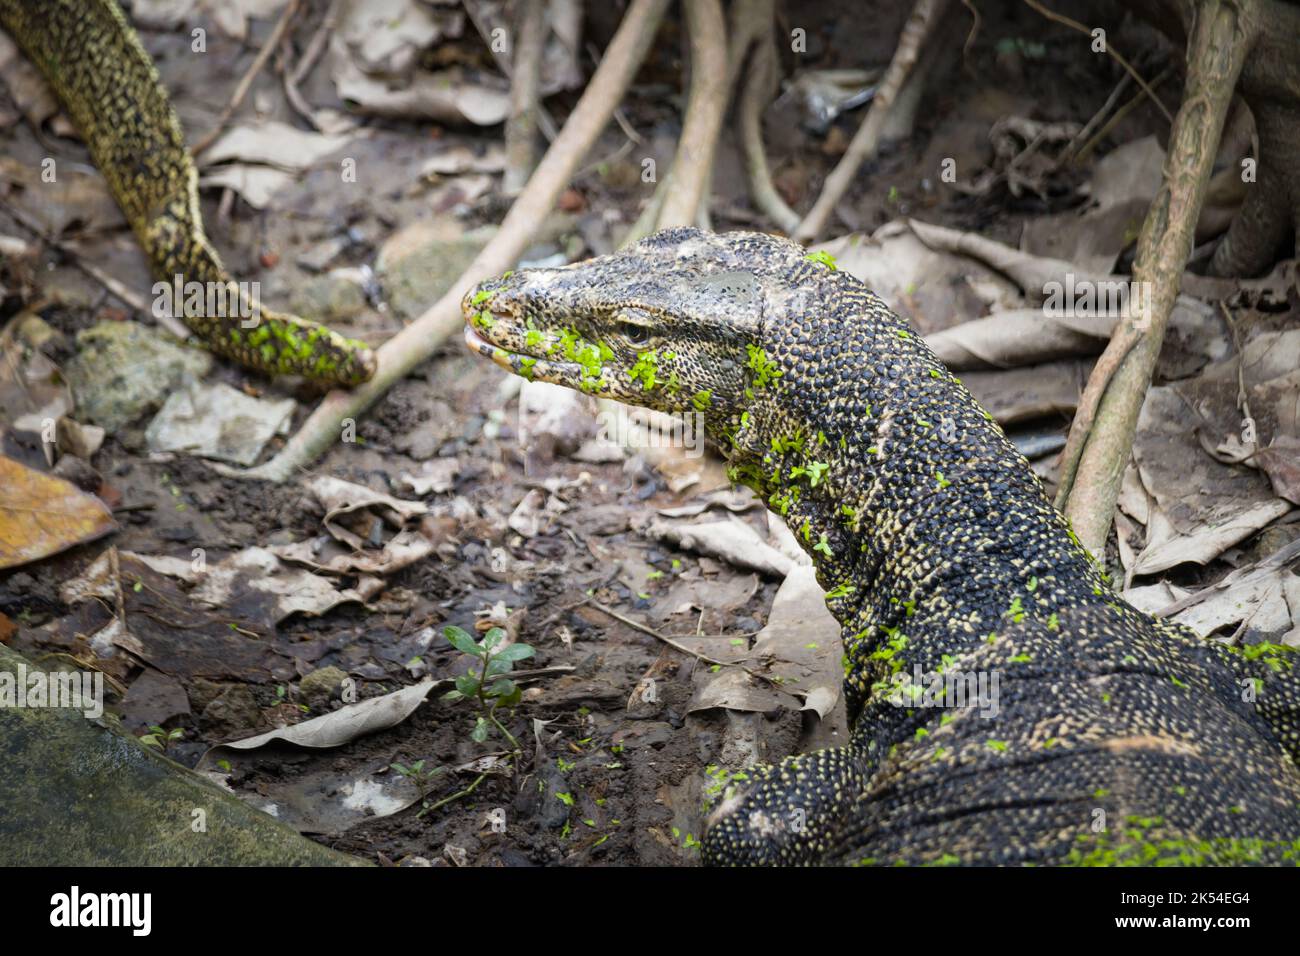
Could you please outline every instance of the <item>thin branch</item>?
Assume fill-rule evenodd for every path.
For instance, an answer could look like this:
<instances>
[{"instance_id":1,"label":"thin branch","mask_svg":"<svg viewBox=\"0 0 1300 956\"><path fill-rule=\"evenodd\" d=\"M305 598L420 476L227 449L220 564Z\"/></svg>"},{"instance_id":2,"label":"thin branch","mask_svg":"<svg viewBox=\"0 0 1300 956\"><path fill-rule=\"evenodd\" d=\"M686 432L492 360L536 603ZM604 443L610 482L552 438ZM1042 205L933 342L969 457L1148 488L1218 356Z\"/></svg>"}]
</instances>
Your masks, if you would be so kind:
<instances>
[{"instance_id":1,"label":"thin branch","mask_svg":"<svg viewBox=\"0 0 1300 956\"><path fill-rule=\"evenodd\" d=\"M1279 568L1285 567L1300 557L1300 539L1296 539L1264 559L1230 573L1222 580L1183 597L1161 609L1154 612L1154 617L1169 618L1188 608L1198 604L1229 587L1236 586L1255 580L1264 574L1270 573Z\"/></svg>"},{"instance_id":2,"label":"thin branch","mask_svg":"<svg viewBox=\"0 0 1300 956\"><path fill-rule=\"evenodd\" d=\"M727 662L720 661L702 653L692 650L651 627L626 616L603 604L591 599L588 604L612 618L632 628L648 635L684 654L710 665L729 666Z\"/></svg>"},{"instance_id":3,"label":"thin branch","mask_svg":"<svg viewBox=\"0 0 1300 956\"><path fill-rule=\"evenodd\" d=\"M488 47L497 66L505 77L513 83L514 79L514 69L509 57L494 44L490 25L485 18L479 3L474 0L466 0L463 6L470 20L483 41ZM556 123L543 103L539 101L537 109L538 127L549 142L553 143L558 135ZM517 44L511 43L512 49Z\"/></svg>"},{"instance_id":4,"label":"thin branch","mask_svg":"<svg viewBox=\"0 0 1300 956\"><path fill-rule=\"evenodd\" d=\"M1057 161L1058 167L1070 162L1080 145L1089 142L1094 130L1103 122L1128 86L1131 81L1131 76L1125 73L1120 79L1101 107L1075 135L1062 151Z\"/></svg>"},{"instance_id":5,"label":"thin branch","mask_svg":"<svg viewBox=\"0 0 1300 956\"><path fill-rule=\"evenodd\" d=\"M48 235L42 227L21 210L13 205L5 210L15 222L35 235L44 243L57 249L69 258L76 267L102 286L105 290L140 314L152 316L157 323L182 342L188 340L193 334L180 320L164 312L155 313L146 299L100 268L67 243Z\"/></svg>"},{"instance_id":6,"label":"thin branch","mask_svg":"<svg viewBox=\"0 0 1300 956\"><path fill-rule=\"evenodd\" d=\"M1090 139L1079 148L1073 162L1077 165L1085 162L1099 143L1145 99L1146 94L1140 90L1129 99ZM1173 67L1166 67L1152 82L1152 89L1159 89L1168 78L1173 75L1174 71Z\"/></svg>"},{"instance_id":7,"label":"thin branch","mask_svg":"<svg viewBox=\"0 0 1300 956\"><path fill-rule=\"evenodd\" d=\"M1117 52L1107 38L1104 42L1104 50L1128 72L1172 125L1173 117L1161 101L1156 97L1153 89L1118 51ZM1088 36L1092 36L1092 30L1082 23L1044 7L1038 0L1023 0L1026 4L1046 18L1062 24Z\"/></svg>"},{"instance_id":8,"label":"thin branch","mask_svg":"<svg viewBox=\"0 0 1300 956\"><path fill-rule=\"evenodd\" d=\"M295 111L320 131L326 132L318 118L318 111L311 106L301 92L300 85L310 74L326 46L328 40L336 26L341 10L342 0L332 0L331 5L308 44L301 59L294 63L291 38L286 34L282 42L284 50L284 67L282 78L286 98Z\"/></svg>"},{"instance_id":9,"label":"thin branch","mask_svg":"<svg viewBox=\"0 0 1300 956\"><path fill-rule=\"evenodd\" d=\"M326 48L330 37L336 27L342 11L343 0L331 0L331 3L322 21L308 43L301 58L289 73L289 78L295 86L299 86L305 81Z\"/></svg>"},{"instance_id":10,"label":"thin branch","mask_svg":"<svg viewBox=\"0 0 1300 956\"><path fill-rule=\"evenodd\" d=\"M299 9L300 0L289 0L271 34L238 84L232 97L209 132L199 139L191 149L191 155L196 157L212 145L243 101L249 91L254 80L279 45L292 19Z\"/></svg>"}]
</instances>

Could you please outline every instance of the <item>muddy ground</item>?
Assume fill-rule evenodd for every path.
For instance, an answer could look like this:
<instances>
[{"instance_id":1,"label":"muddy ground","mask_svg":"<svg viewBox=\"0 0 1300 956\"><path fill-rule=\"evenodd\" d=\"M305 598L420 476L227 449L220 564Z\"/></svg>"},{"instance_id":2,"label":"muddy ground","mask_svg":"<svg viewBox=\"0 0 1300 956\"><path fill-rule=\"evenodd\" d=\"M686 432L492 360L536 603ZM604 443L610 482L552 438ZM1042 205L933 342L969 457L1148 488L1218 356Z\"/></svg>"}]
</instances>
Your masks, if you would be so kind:
<instances>
[{"instance_id":1,"label":"muddy ground","mask_svg":"<svg viewBox=\"0 0 1300 956\"><path fill-rule=\"evenodd\" d=\"M522 704L505 722L524 750L514 773L488 774L471 794L425 813L421 804L314 838L374 862L501 865L688 864L697 859L706 766L717 764L734 715L722 710L686 713L703 663L599 609L598 603L667 636L745 646L764 624L779 580L655 542L634 530L659 510L689 505L722 484L716 462L681 491L644 456L592 463L520 443L517 405L504 373L451 343L357 422L357 442L333 447L314 470L407 499L397 479L441 458L456 460L452 488L422 496L434 511L436 553L388 576L367 607L353 604L240 634L268 649L270 664L226 657L211 616L184 606L183 594L150 579L128 606L156 666L128 653L100 656L88 642L112 608L67 604L59 592L108 548L188 559L198 547L211 563L244 549L310 539L321 534L321 514L298 482L277 486L221 476L199 458L147 455L140 435L147 418L111 434L92 462L98 494L113 506L121 528L112 537L0 575L0 638L30 657L64 653L103 668L128 692L109 701L127 731L141 735L157 720L184 733L167 752L191 767L212 747L339 708L341 700L303 695L302 677L335 666L355 681L361 699L466 670L466 659L441 637L442 627L498 623L538 651L523 667L550 670L525 683ZM965 196L938 188L933 173L943 156L976 168L989 161L988 126L1005 114L1086 123L1113 89L1119 72L1021 4L994 4L963 63L948 56L923 102L915 135L867 167L844 210L840 231L867 230L908 213L1015 242L1025 219L1055 209L1053 196ZM430 187L411 172L430 153L464 144L477 151L500 141L500 127L470 130L369 120L375 135L355 148L370 183L395 184L350 191L333 188L327 170L310 171L270 210L220 206L220 190L203 192L210 232L236 274L261 280L267 301L291 301L316 279L296 259L324 241L349 236L334 266L368 266L397 232L421 222L452 243L499 219L506 205L490 191L464 203L454 180ZM256 803L314 775L333 782L419 761L453 769L502 750L500 736L475 744L471 705L444 703L438 692L399 725L322 754L282 748L239 763L226 782ZM617 158L623 135L613 126L569 195L553 236L529 252L533 258L606 252L649 193L637 177L639 150ZM813 38L803 67L880 65L892 51L903 6L828 2L785 7ZM248 51L216 35L206 77L174 52L179 36L158 30L145 35L193 138L249 61ZM626 106L629 120L665 164L678 126L679 29L670 24ZM767 130L779 185L796 208L805 208L862 114L855 111L823 137L781 128ZM82 290L40 314L67 339L61 358L70 357L78 328L129 311L48 248L36 284ZM389 309L366 307L334 324L377 343L436 294L451 275L402 291L385 288ZM768 226L749 206L732 139L724 136L713 211L715 228ZM119 229L79 236L78 249L137 288L148 288L144 264L129 235ZM761 746L779 757L809 731L798 714L778 710L760 719ZM507 525L509 515L536 488L544 488L550 510L537 534L527 537ZM1162 128L1152 108L1143 104L1111 133L1107 146ZM448 770L430 784L427 805L474 783L476 770ZM220 362L212 376L258 394L285 388ZM4 130L5 153L21 159L44 149L21 123ZM39 450L8 434L3 452L34 467L46 468ZM601 14L591 24L593 41L602 44L612 26ZM968 317L926 316L926 333ZM766 535L762 509L749 509L741 517ZM563 93L550 106L561 117L574 98ZM1164 63L1155 53L1141 63L1149 76ZM60 155L80 157L75 144L61 140ZM146 674L160 687L131 693ZM201 655L184 638L203 633ZM328 99L324 84L307 91Z\"/></svg>"}]
</instances>

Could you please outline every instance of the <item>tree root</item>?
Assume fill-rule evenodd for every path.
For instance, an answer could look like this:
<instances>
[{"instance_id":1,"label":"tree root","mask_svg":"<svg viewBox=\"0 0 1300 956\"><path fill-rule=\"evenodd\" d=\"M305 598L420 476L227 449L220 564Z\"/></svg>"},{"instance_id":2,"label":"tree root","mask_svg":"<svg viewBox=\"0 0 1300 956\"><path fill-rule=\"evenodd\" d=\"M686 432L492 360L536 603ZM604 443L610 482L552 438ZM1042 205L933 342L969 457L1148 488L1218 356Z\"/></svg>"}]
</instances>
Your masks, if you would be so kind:
<instances>
[{"instance_id":1,"label":"tree root","mask_svg":"<svg viewBox=\"0 0 1300 956\"><path fill-rule=\"evenodd\" d=\"M727 46L725 22L719 0L684 0L684 10L690 41L690 84L686 114L676 153L669 170L662 178L646 207L623 239L625 245L663 228L693 225L704 201L711 174L714 154L727 104Z\"/></svg>"},{"instance_id":2,"label":"tree root","mask_svg":"<svg viewBox=\"0 0 1300 956\"><path fill-rule=\"evenodd\" d=\"M1300 177L1293 172L1300 150L1300 71L1297 51L1300 47L1300 7L1277 0L1237 0L1235 5L1243 22L1251 24L1244 61L1236 89L1248 106L1255 121L1259 147L1257 178L1252 182L1244 179L1246 196L1240 212L1217 249L1208 270L1212 275L1248 277L1266 273L1293 232L1300 251ZM1206 10L1203 0L1132 0L1137 15L1150 22L1176 42L1184 42Z\"/></svg>"},{"instance_id":3,"label":"tree root","mask_svg":"<svg viewBox=\"0 0 1300 956\"><path fill-rule=\"evenodd\" d=\"M517 196L525 186L537 163L537 145L539 94L543 48L546 35L543 0L520 0L516 14L517 18L510 110L504 129L506 166L503 176L502 192L509 197Z\"/></svg>"},{"instance_id":4,"label":"tree root","mask_svg":"<svg viewBox=\"0 0 1300 956\"><path fill-rule=\"evenodd\" d=\"M777 53L774 34L775 0L751 0L747 3L736 3L735 11L744 10L743 23L732 30L734 36L745 30L745 36L755 43L750 62L750 73L742 89L737 109L737 126L748 176L751 199L757 209L769 217L784 232L791 234L799 223L799 216L782 198L773 185L762 136L762 109L771 101L777 86ZM740 42L736 40L731 65L738 76L745 52Z\"/></svg>"},{"instance_id":5,"label":"tree root","mask_svg":"<svg viewBox=\"0 0 1300 956\"><path fill-rule=\"evenodd\" d=\"M278 454L258 467L245 471L223 470L228 474L282 481L303 470L339 438L349 419L355 418L418 365L430 358L442 342L462 327L460 299L476 282L509 269L516 262L612 115L647 53L670 0L633 0L606 53L569 118L492 239L438 302L377 350L378 369L371 380L352 390L331 390Z\"/></svg>"},{"instance_id":6,"label":"tree root","mask_svg":"<svg viewBox=\"0 0 1300 956\"><path fill-rule=\"evenodd\" d=\"M826 227L836 206L847 192L861 165L875 155L888 114L919 57L924 43L933 31L947 5L947 0L918 0L903 28L899 43L867 113L843 157L827 178L819 197L795 230L793 236L797 241L808 242L817 238Z\"/></svg>"},{"instance_id":7,"label":"tree root","mask_svg":"<svg viewBox=\"0 0 1300 956\"><path fill-rule=\"evenodd\" d=\"M1200 0L1187 49L1188 71L1183 100L1171 130L1164 180L1143 224L1132 275L1147 291L1144 314L1123 318L1088 383L1062 459L1062 478L1057 501L1071 521L1080 541L1095 555L1102 554L1114 513L1121 479L1130 456L1137 421L1178 291L1180 276L1192 250L1194 231L1209 183L1219 139L1239 75L1258 28L1249 4L1226 0Z\"/></svg>"}]
</instances>

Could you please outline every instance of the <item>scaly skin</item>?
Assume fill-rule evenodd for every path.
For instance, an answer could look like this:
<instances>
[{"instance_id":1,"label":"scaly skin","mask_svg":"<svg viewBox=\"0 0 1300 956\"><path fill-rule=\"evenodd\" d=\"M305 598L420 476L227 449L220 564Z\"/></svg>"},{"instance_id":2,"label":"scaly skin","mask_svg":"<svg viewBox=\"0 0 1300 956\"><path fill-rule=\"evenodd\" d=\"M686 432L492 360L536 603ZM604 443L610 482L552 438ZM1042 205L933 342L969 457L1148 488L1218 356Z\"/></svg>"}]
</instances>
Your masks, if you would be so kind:
<instances>
[{"instance_id":1,"label":"scaly skin","mask_svg":"<svg viewBox=\"0 0 1300 956\"><path fill-rule=\"evenodd\" d=\"M211 315L199 300L178 302L177 315L212 350L244 365L271 373L301 375L327 385L352 386L372 377L376 358L367 345L297 316L260 307L233 283L205 234L197 198L197 175L169 100L153 64L115 0L0 0L0 24L45 76L81 132L95 162L149 258L155 278L170 285L179 274L185 282L216 283L232 291L232 305Z\"/></svg>"},{"instance_id":2,"label":"scaly skin","mask_svg":"<svg viewBox=\"0 0 1300 956\"><path fill-rule=\"evenodd\" d=\"M786 240L755 234L714 235L687 229L662 232L622 252L565 268L523 271L482 284L464 299L469 347L515 373L674 413L702 408L707 432L728 452L734 478L756 489L787 521L813 560L831 612L843 626L852 743L755 770L713 812L704 842L705 861L717 863L1197 863L1294 862L1300 854L1300 776L1295 767L1300 687L1287 650L1270 645L1233 652L1135 610L1113 591L1003 432L906 323L860 282ZM986 679L987 700L958 699L956 685L928 700L904 681L917 672Z\"/></svg>"}]
</instances>

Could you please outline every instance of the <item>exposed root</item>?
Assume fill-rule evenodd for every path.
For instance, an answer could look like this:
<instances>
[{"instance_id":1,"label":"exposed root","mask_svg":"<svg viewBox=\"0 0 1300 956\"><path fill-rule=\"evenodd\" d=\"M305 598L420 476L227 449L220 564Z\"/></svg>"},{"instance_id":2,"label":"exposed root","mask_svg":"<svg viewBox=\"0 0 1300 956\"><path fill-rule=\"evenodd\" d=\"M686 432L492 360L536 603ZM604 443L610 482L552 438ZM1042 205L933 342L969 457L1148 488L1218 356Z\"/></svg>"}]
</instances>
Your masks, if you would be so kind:
<instances>
[{"instance_id":1,"label":"exposed root","mask_svg":"<svg viewBox=\"0 0 1300 956\"><path fill-rule=\"evenodd\" d=\"M757 40L750 60L750 73L742 89L737 109L737 125L749 182L751 199L757 209L769 217L782 230L788 234L793 232L799 221L798 214L786 204L773 185L762 136L762 110L772 100L777 84L777 52L773 35L775 6L774 0L755 0L747 4L736 4L749 10L744 22L750 37ZM743 50L732 59L737 76L744 56Z\"/></svg>"},{"instance_id":2,"label":"exposed root","mask_svg":"<svg viewBox=\"0 0 1300 956\"><path fill-rule=\"evenodd\" d=\"M672 166L660 182L650 202L623 241L630 242L663 228L693 225L706 196L716 146L727 104L727 47L725 23L719 0L685 0L684 9L690 40L690 88L685 119Z\"/></svg>"},{"instance_id":3,"label":"exposed root","mask_svg":"<svg viewBox=\"0 0 1300 956\"><path fill-rule=\"evenodd\" d=\"M516 28L510 110L504 129L506 162L502 190L506 196L514 197L523 189L537 162L538 109L543 47L546 34L543 0L520 0L516 14L519 21Z\"/></svg>"}]
</instances>

